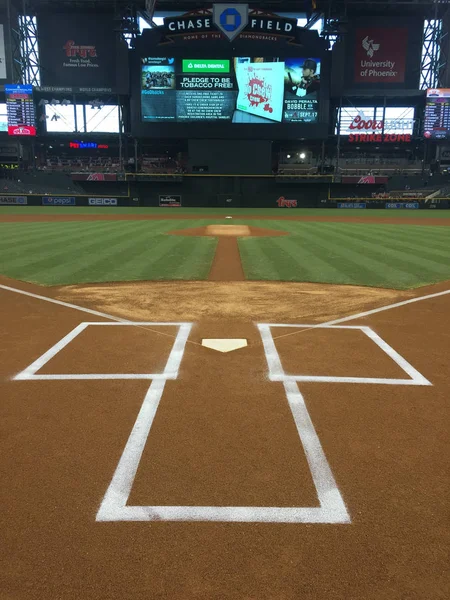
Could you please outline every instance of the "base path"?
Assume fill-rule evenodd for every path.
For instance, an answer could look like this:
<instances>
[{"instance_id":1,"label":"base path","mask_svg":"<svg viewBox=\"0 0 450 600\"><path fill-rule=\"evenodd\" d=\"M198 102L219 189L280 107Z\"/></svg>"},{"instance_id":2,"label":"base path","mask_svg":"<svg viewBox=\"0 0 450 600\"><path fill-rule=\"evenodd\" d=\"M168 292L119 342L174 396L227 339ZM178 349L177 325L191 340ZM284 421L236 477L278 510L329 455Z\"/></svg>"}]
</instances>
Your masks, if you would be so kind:
<instances>
[{"instance_id":1,"label":"base path","mask_svg":"<svg viewBox=\"0 0 450 600\"><path fill-rule=\"evenodd\" d=\"M208 278L211 281L245 281L245 276L243 269L239 249L237 237L219 237L217 248Z\"/></svg>"}]
</instances>

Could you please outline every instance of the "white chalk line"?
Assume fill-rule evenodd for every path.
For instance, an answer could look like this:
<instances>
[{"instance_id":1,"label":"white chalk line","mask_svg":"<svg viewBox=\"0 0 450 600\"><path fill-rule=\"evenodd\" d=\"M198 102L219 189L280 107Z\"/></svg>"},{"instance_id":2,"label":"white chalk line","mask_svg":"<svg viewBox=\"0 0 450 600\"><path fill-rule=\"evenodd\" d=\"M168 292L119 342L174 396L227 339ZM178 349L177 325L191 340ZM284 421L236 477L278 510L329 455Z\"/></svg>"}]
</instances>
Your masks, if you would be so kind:
<instances>
[{"instance_id":1,"label":"white chalk line","mask_svg":"<svg viewBox=\"0 0 450 600\"><path fill-rule=\"evenodd\" d=\"M0 288L11 292L23 295L41 300L68 308L83 312L115 321L125 323L129 323L132 321L113 316L109 314L98 311L62 301L29 292L8 286L0 284Z\"/></svg>"},{"instance_id":2,"label":"white chalk line","mask_svg":"<svg viewBox=\"0 0 450 600\"><path fill-rule=\"evenodd\" d=\"M152 382L134 427L97 515L97 521L150 521L155 520L194 521L265 522L317 523L350 523L350 518L314 428L302 396L295 381L283 381L289 404L305 451L319 499L320 508L232 507L194 507L190 506L138 507L127 507L126 505L159 402L165 387L165 379ZM332 325L352 320L415 302L449 294L450 290L413 299L328 322L321 325ZM1 288L65 306L117 321L129 323L130 321L88 309L0 285ZM273 342L267 346L263 341L268 365L281 364L269 327L268 332ZM184 324L190 329L185 332L184 343L180 343L174 356L179 362L176 369L177 374L191 326ZM181 327L176 340L182 342ZM271 356L271 344L276 354Z\"/></svg>"},{"instance_id":3,"label":"white chalk line","mask_svg":"<svg viewBox=\"0 0 450 600\"><path fill-rule=\"evenodd\" d=\"M450 290L414 298L396 303L373 309L363 312L317 324L309 325L307 329L278 336L274 339L278 339L295 335L320 327L335 325L357 319L362 318L388 310L401 307L410 304L446 295L450 294ZM290 325L286 325L283 327L290 327Z\"/></svg>"},{"instance_id":4,"label":"white chalk line","mask_svg":"<svg viewBox=\"0 0 450 600\"><path fill-rule=\"evenodd\" d=\"M58 342L40 357L12 379L17 381L56 380L120 380L153 379L151 380L164 379L176 379L178 372L170 370L170 365L174 362L169 360L163 373L129 374L112 373L110 374L39 374L38 371L42 368L71 342L83 331L90 326L118 326L137 327L150 325L155 326L179 327L180 331L184 331L187 326L191 327L190 324L178 322L115 322L111 323L107 322L83 322L77 326L67 335Z\"/></svg>"},{"instance_id":5,"label":"white chalk line","mask_svg":"<svg viewBox=\"0 0 450 600\"><path fill-rule=\"evenodd\" d=\"M75 310L114 321L124 324L132 324L136 322L118 317L92 309L84 307L36 294L1 284L0 283L0 288L8 291L41 300ZM148 331L175 339L175 335L155 330L150 329L147 327L143 327L141 323L139 326ZM189 343L201 346L198 342L189 341Z\"/></svg>"},{"instance_id":6,"label":"white chalk line","mask_svg":"<svg viewBox=\"0 0 450 600\"><path fill-rule=\"evenodd\" d=\"M320 507L259 507L183 506L126 506L158 406L164 390L165 382L153 383L148 392L111 482L96 517L96 521L195 521L281 523L327 523L342 524L351 522L349 515L330 468L302 396L296 383L292 380L284 382L285 393L292 413L299 437L304 449L318 497ZM276 363L279 359L269 328L264 326L260 329L268 362ZM180 351L183 352L186 340L180 341ZM182 355L177 359L181 362Z\"/></svg>"},{"instance_id":7,"label":"white chalk line","mask_svg":"<svg viewBox=\"0 0 450 600\"><path fill-rule=\"evenodd\" d=\"M153 381L148 390L135 423L110 484L103 499L96 517L96 521L122 520L115 518L125 506L128 499L153 421L166 384L166 380ZM186 323L181 325L167 362L164 372L178 373L183 356L186 344L192 325Z\"/></svg>"},{"instance_id":8,"label":"white chalk line","mask_svg":"<svg viewBox=\"0 0 450 600\"><path fill-rule=\"evenodd\" d=\"M313 328L320 326L333 325L365 317L395 308L401 307L409 304L450 294L450 290L445 291L418 297L392 304L348 316L325 322L321 324L315 324L310 327ZM133 321L116 317L112 315L54 299L1 284L0 289L2 289L59 305L105 318L115 321L127 323L132 323ZM295 335L301 332L296 332L283 336L277 336L277 339L289 335Z\"/></svg>"},{"instance_id":9,"label":"white chalk line","mask_svg":"<svg viewBox=\"0 0 450 600\"><path fill-rule=\"evenodd\" d=\"M332 383L358 383L367 384L431 386L432 384L403 357L384 340L368 326L346 326L323 324L313 326L308 324L259 324L269 368L269 377L271 381L323 382ZM361 331L370 339L386 354L408 375L411 379L392 378L356 377L324 376L293 374L285 374L274 340L280 337L272 337L271 328L295 328L304 331L316 329L343 330Z\"/></svg>"},{"instance_id":10,"label":"white chalk line","mask_svg":"<svg viewBox=\"0 0 450 600\"><path fill-rule=\"evenodd\" d=\"M84 330L86 329L86 323L82 323L77 326L68 334L21 372L12 379L17 380L29 380L33 378L36 372L42 368L50 360L64 348L76 337Z\"/></svg>"},{"instance_id":11,"label":"white chalk line","mask_svg":"<svg viewBox=\"0 0 450 600\"><path fill-rule=\"evenodd\" d=\"M350 522L350 518L318 437L301 393L295 380L286 377L283 381L284 387L290 408L307 458L314 484L316 488L321 508L335 515L340 515L340 522ZM275 345L270 326L266 324L257 324L261 335L270 376L277 374L284 374L280 357Z\"/></svg>"}]
</instances>

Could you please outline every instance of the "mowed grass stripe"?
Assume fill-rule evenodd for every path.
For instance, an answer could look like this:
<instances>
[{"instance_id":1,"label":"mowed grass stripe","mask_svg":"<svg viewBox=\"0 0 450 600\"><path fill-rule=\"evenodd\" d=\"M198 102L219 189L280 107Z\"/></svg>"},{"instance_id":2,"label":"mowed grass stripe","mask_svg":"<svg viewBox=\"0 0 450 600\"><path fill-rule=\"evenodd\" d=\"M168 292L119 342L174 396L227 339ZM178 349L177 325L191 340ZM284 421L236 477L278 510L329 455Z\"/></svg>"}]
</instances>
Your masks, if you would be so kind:
<instances>
[{"instance_id":1,"label":"mowed grass stripe","mask_svg":"<svg viewBox=\"0 0 450 600\"><path fill-rule=\"evenodd\" d=\"M37 243L41 244L43 239L49 243L59 242L61 236L61 232L55 230L53 226L48 226L44 228L41 227L31 231L22 229L20 225L13 232L5 230L5 227L0 224L0 249L5 251L10 250L17 244L19 250L24 249ZM79 222L64 230L67 237L74 237L79 235ZM73 226L78 224L78 228Z\"/></svg>"},{"instance_id":2,"label":"mowed grass stripe","mask_svg":"<svg viewBox=\"0 0 450 600\"><path fill-rule=\"evenodd\" d=\"M292 245L298 245L300 239L302 245L310 250L312 254L318 256L330 266L334 268L335 274L331 277L327 276L325 280L328 282L349 283L362 283L367 272L367 261L361 259L349 248L342 247L333 240L328 239L320 227L316 228L313 224L306 226L301 236L286 238L281 239L289 239ZM311 270L311 276L307 278L310 281L323 281L324 279L320 274L306 265L306 269Z\"/></svg>"},{"instance_id":3,"label":"mowed grass stripe","mask_svg":"<svg viewBox=\"0 0 450 600\"><path fill-rule=\"evenodd\" d=\"M216 250L218 241L216 238L200 238L200 243L198 238L194 237L190 237L184 244L177 247L177 252L183 252L184 263L180 260L173 270L171 279L207 279L210 271Z\"/></svg>"},{"instance_id":4,"label":"mowed grass stripe","mask_svg":"<svg viewBox=\"0 0 450 600\"><path fill-rule=\"evenodd\" d=\"M40 258L53 254L61 245L62 237L65 246L72 243L77 244L82 243L83 237L89 238L99 235L104 231L108 231L108 227L103 222L85 230L80 227L80 223L77 223L78 227L74 228L73 225L69 228L65 227L55 232L53 227L48 227L30 237L27 232L20 241L17 237L14 242L2 248L2 255L11 257L14 253L20 262L23 260L26 264L30 258L28 253L38 247Z\"/></svg>"},{"instance_id":5,"label":"mowed grass stripe","mask_svg":"<svg viewBox=\"0 0 450 600\"><path fill-rule=\"evenodd\" d=\"M267 238L255 238L246 240L244 262L244 267L250 278L254 278L251 264L256 246L272 247L272 267L269 274L262 262L256 277L265 279L323 281L334 283L357 283L363 285L385 286L403 289L446 278L446 271L441 269L439 264L431 262L433 274L422 266L415 264L411 253L407 255L410 261L392 259L389 249L379 239L375 245L369 240L353 239L350 234L339 234L340 224L303 222L301 229L295 236L276 238L276 242L269 242ZM306 261L305 248L335 268L334 275L314 267L314 263L302 264L300 268L295 266L295 259L299 262ZM273 265L275 261L280 265L277 274L273 276ZM280 255L280 251L290 254L288 266L286 262L286 256ZM265 250L258 248L258 255ZM274 249L279 247L279 253ZM438 278L434 273L440 273ZM313 272L308 275L308 270Z\"/></svg>"},{"instance_id":6,"label":"mowed grass stripe","mask_svg":"<svg viewBox=\"0 0 450 600\"><path fill-rule=\"evenodd\" d=\"M49 239L45 236L45 241L40 242L36 240L33 246L29 246L25 252L10 262L11 266L15 267L30 266L37 269L41 263L46 269L56 264L64 263L66 269L70 269L71 265L70 259L75 260L88 248L103 247L107 238L113 234L106 226L102 227L89 228L89 230L79 230L70 235L67 234L67 230L64 228L57 239ZM113 237L117 237L116 233Z\"/></svg>"},{"instance_id":7,"label":"mowed grass stripe","mask_svg":"<svg viewBox=\"0 0 450 600\"><path fill-rule=\"evenodd\" d=\"M406 273L414 272L418 267L422 267L424 271L430 270L437 273L450 274L450 251L446 260L441 256L436 256L430 259L425 257L426 251L422 251L416 248L412 251L394 239L388 240L381 230L379 238L368 235L359 228L353 228L347 233L342 232L335 227L330 228L325 225L323 229L332 231L334 237L343 240L348 247L356 247L360 241L363 246L376 260L388 266L397 265L394 267Z\"/></svg>"},{"instance_id":8,"label":"mowed grass stripe","mask_svg":"<svg viewBox=\"0 0 450 600\"><path fill-rule=\"evenodd\" d=\"M106 281L113 281L123 268L129 251L134 252L134 256L142 250L140 239L141 231L145 229L145 224L141 223L134 227L132 233L128 229L120 233L107 231L94 242L81 245L76 249L76 254L71 262L64 264L64 270L61 269L61 263L57 263L51 268L46 268L41 272L35 273L37 277L46 279L46 283L52 283L56 281L64 284L73 281L83 282ZM74 252L72 247L67 254L73 256Z\"/></svg>"},{"instance_id":9,"label":"mowed grass stripe","mask_svg":"<svg viewBox=\"0 0 450 600\"><path fill-rule=\"evenodd\" d=\"M361 253L361 247L355 249L350 237L347 244L343 244L338 240L331 236L323 229L322 224L314 223L305 223L301 237L279 238L280 244L287 244L295 246L302 245L310 248L315 255L320 256L330 264L335 266L338 271L338 279L333 278L330 282L337 281L344 284L350 280L364 285L369 276L379 285L386 275L386 266L368 256ZM403 278L405 274L388 266L391 277ZM314 273L314 281L321 280Z\"/></svg>"},{"instance_id":10,"label":"mowed grass stripe","mask_svg":"<svg viewBox=\"0 0 450 600\"><path fill-rule=\"evenodd\" d=\"M378 232L370 232L364 231L364 239L370 239L380 246L380 241L383 246L400 250L409 253L413 253L436 262L442 262L447 265L449 261L450 232L444 237L433 242L425 237L421 239L413 233L402 236L398 235L387 234L383 231L382 235ZM347 233L356 239L362 239L361 234L349 229ZM429 231L428 236L431 236Z\"/></svg>"},{"instance_id":11,"label":"mowed grass stripe","mask_svg":"<svg viewBox=\"0 0 450 600\"><path fill-rule=\"evenodd\" d=\"M238 242L241 261L246 279L259 280L275 280L279 279L280 266L285 257L274 251L273 244L273 238L265 238L265 243L258 244L257 241L264 238L240 238Z\"/></svg>"},{"instance_id":12,"label":"mowed grass stripe","mask_svg":"<svg viewBox=\"0 0 450 600\"><path fill-rule=\"evenodd\" d=\"M271 263L271 275L269 279L287 281L330 281L339 280L344 283L350 284L355 282L351 275L344 277L342 272L331 262L326 259L318 250L310 244L287 238L249 238L240 240L239 244L244 271L247 278L253 280L268 280L267 261ZM259 255L260 259L256 262L255 254ZM263 244L258 242L264 239Z\"/></svg>"},{"instance_id":13,"label":"mowed grass stripe","mask_svg":"<svg viewBox=\"0 0 450 600\"><path fill-rule=\"evenodd\" d=\"M338 256L345 257L347 261L354 264L355 276L362 285L371 285L403 289L436 281L436 277L431 275L428 270L423 271L423 264L416 264L416 256L406 255L407 260L388 247L382 246L379 242L375 244L363 239L356 240L354 235L340 233L338 229L339 225L330 229L327 224L321 224L320 228L325 238L328 234L333 241L331 245L327 242L321 242L325 247L332 248L334 253ZM427 261L433 273L440 273L445 279L446 273L434 263Z\"/></svg>"},{"instance_id":14,"label":"mowed grass stripe","mask_svg":"<svg viewBox=\"0 0 450 600\"><path fill-rule=\"evenodd\" d=\"M0 271L8 276L48 285L66 284L84 282L145 279L206 278L214 255L215 243L213 239L169 236L163 234L173 228L174 221L98 221L89 223L83 222L69 223L65 222L43 223L36 229L34 238L29 240L25 226L22 241L16 236L18 230L14 230L15 244L9 244L0 257Z\"/></svg>"}]
</instances>

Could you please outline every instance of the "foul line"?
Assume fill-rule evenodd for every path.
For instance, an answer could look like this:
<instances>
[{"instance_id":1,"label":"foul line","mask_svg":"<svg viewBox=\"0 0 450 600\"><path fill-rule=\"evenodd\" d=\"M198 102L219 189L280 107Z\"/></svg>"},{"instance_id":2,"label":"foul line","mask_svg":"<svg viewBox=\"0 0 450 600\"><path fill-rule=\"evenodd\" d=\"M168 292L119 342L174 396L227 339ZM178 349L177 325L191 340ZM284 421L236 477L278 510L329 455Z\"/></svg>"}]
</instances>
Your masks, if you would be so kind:
<instances>
[{"instance_id":1,"label":"foul line","mask_svg":"<svg viewBox=\"0 0 450 600\"><path fill-rule=\"evenodd\" d=\"M62 301L47 297L4 285L0 284L0 288L11 292L27 296L65 307L87 313L95 316L104 318L115 321L119 323L129 324L133 324L134 321L113 316L107 313L102 312ZM147 327L139 326L142 330L150 331L157 334L176 339L176 335L161 332ZM188 343L201 346L199 343L188 340Z\"/></svg>"},{"instance_id":2,"label":"foul line","mask_svg":"<svg viewBox=\"0 0 450 600\"><path fill-rule=\"evenodd\" d=\"M393 304L352 315L345 317L332 320L314 325L302 330L274 337L274 339L279 339L295 335L321 327L335 325L349 321L358 319L392 309L404 306L409 304L426 300L450 294L450 290L446 290L446 291L410 299Z\"/></svg>"},{"instance_id":3,"label":"foul line","mask_svg":"<svg viewBox=\"0 0 450 600\"><path fill-rule=\"evenodd\" d=\"M317 324L309 328L294 332L274 337L274 339L278 339L299 334L300 333L314 329L320 326L325 326L338 324L372 315L381 312L400 307L410 304L430 299L450 294L450 290L445 291L414 298L377 308L367 311ZM133 321L113 316L109 314L51 298L4 285L0 284L0 289L2 289L48 302L108 319L124 323L133 323ZM202 345L198 343L190 340L186 342L196 345ZM155 333L161 333L155 330ZM169 336L174 338L177 336ZM169 334L161 334L164 335L171 335Z\"/></svg>"}]
</instances>

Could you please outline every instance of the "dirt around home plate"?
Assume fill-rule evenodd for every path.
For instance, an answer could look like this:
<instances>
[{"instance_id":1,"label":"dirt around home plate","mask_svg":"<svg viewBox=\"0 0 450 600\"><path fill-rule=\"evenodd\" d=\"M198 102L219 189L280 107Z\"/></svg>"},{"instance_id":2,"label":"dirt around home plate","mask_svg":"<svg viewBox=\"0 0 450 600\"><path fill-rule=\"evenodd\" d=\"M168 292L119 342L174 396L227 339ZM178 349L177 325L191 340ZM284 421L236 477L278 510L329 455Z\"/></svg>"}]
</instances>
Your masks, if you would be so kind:
<instances>
[{"instance_id":1,"label":"dirt around home plate","mask_svg":"<svg viewBox=\"0 0 450 600\"><path fill-rule=\"evenodd\" d=\"M0 289L0 398L1 505L0 598L20 600L154 600L406 600L445 600L448 583L446 521L448 360L449 332L446 326L450 295L375 314L349 324L370 326L434 384L427 387L308 383L301 386L311 418L350 514L351 525L182 522L97 523L94 517L121 455L150 383L137 381L11 381L13 377L80 323L105 319ZM129 503L282 506L318 504L308 469L281 384L268 381L266 359L255 322L316 323L447 289L448 283L412 291L381 290L346 286L268 282L158 282L42 288L0 277L1 284L135 320L194 322L177 381L168 383L140 464ZM359 376L397 375L392 364L360 333L333 331L301 332L279 329L276 345L286 369ZM107 372L137 368L167 355L171 332L157 329L104 328L100 335L95 327L48 364L48 372L81 373L88 363ZM247 337L249 346L226 356L200 346L203 337ZM108 335L121 335L120 345Z\"/></svg>"}]
</instances>

